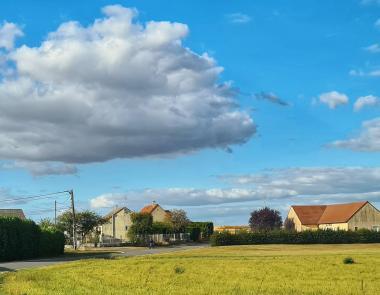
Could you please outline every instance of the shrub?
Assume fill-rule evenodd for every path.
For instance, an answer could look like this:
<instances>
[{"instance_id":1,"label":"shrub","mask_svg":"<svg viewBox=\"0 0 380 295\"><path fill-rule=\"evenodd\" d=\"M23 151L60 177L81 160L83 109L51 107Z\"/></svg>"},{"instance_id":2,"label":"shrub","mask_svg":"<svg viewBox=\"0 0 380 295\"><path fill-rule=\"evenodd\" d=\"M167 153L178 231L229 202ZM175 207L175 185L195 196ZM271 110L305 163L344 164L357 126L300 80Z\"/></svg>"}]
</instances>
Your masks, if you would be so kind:
<instances>
[{"instance_id":1,"label":"shrub","mask_svg":"<svg viewBox=\"0 0 380 295\"><path fill-rule=\"evenodd\" d=\"M164 222L153 222L152 227L151 233L154 234L168 234L173 233L174 230L172 225L170 223Z\"/></svg>"},{"instance_id":2,"label":"shrub","mask_svg":"<svg viewBox=\"0 0 380 295\"><path fill-rule=\"evenodd\" d=\"M353 258L349 257L345 257L347 258L344 258L343 263L346 264L354 264L355 263Z\"/></svg>"},{"instance_id":3,"label":"shrub","mask_svg":"<svg viewBox=\"0 0 380 295\"><path fill-rule=\"evenodd\" d=\"M214 227L212 222L191 222L188 227L189 228L199 228L200 232L200 238L203 240L208 240L213 233Z\"/></svg>"},{"instance_id":4,"label":"shrub","mask_svg":"<svg viewBox=\"0 0 380 295\"><path fill-rule=\"evenodd\" d=\"M339 231L326 230L306 231L300 232L279 230L273 231L251 232L241 232L234 234L228 232L214 233L211 237L210 241L212 246L233 245L265 244L332 244L355 243L380 243L380 232L377 232L363 229L358 231L345 231L337 230Z\"/></svg>"},{"instance_id":5,"label":"shrub","mask_svg":"<svg viewBox=\"0 0 380 295\"><path fill-rule=\"evenodd\" d=\"M188 232L190 236L190 240L195 242L198 241L199 241L200 237L200 232L201 234L200 228L196 227L188 227L186 230L187 234Z\"/></svg>"},{"instance_id":6,"label":"shrub","mask_svg":"<svg viewBox=\"0 0 380 295\"><path fill-rule=\"evenodd\" d=\"M42 230L41 232L39 246L39 256L43 257L54 256L62 255L64 253L65 237L63 233L57 230L53 229L49 229L47 230Z\"/></svg>"},{"instance_id":7,"label":"shrub","mask_svg":"<svg viewBox=\"0 0 380 295\"><path fill-rule=\"evenodd\" d=\"M30 220L22 220L18 218L2 218L0 220L0 261L8 261L20 259L34 258L44 256L58 255L63 253L64 245L64 237L63 233L57 231L51 232L41 231L40 227Z\"/></svg>"}]
</instances>

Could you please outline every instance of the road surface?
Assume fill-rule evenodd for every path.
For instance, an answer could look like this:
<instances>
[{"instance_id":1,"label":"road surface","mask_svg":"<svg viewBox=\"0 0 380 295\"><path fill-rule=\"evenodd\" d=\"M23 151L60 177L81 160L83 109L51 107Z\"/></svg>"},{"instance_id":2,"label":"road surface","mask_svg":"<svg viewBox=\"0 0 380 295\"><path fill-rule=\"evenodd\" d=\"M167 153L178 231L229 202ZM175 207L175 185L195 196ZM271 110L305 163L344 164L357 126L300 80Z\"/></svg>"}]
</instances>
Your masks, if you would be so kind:
<instances>
[{"instance_id":1,"label":"road surface","mask_svg":"<svg viewBox=\"0 0 380 295\"><path fill-rule=\"evenodd\" d=\"M111 250L119 253L99 253L93 254L75 255L71 256L67 255L61 257L49 258L33 259L29 260L0 263L0 272L13 271L30 268L45 266L63 263L73 261L84 259L99 258L106 258L122 256L129 257L147 255L155 254L168 253L179 251L195 249L206 247L209 246L206 244L199 244L195 245L182 245L167 247L158 247L153 249L132 247L134 248L123 247L117 248L113 248ZM105 247L104 250L108 250Z\"/></svg>"}]
</instances>

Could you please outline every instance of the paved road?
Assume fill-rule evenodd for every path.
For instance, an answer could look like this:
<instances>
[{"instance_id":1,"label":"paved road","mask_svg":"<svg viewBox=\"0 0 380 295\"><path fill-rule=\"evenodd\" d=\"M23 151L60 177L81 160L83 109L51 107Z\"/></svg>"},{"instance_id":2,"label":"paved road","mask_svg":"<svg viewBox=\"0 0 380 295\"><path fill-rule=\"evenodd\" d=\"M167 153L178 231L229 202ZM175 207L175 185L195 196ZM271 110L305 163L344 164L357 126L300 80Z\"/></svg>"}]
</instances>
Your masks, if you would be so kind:
<instances>
[{"instance_id":1,"label":"paved road","mask_svg":"<svg viewBox=\"0 0 380 295\"><path fill-rule=\"evenodd\" d=\"M156 254L165 253L169 253L179 251L202 248L209 246L206 244L198 244L196 245L183 245L168 247L160 247L152 249L142 248L131 248L125 247L117 248L112 248L113 250L120 251L119 253L102 253L90 255L76 256L65 256L53 258L36 259L30 260L1 263L0 264L0 272L9 271L13 271L22 269L38 267L45 266L79 260L83 259L98 258L108 258L118 256L124 256L129 257Z\"/></svg>"}]
</instances>

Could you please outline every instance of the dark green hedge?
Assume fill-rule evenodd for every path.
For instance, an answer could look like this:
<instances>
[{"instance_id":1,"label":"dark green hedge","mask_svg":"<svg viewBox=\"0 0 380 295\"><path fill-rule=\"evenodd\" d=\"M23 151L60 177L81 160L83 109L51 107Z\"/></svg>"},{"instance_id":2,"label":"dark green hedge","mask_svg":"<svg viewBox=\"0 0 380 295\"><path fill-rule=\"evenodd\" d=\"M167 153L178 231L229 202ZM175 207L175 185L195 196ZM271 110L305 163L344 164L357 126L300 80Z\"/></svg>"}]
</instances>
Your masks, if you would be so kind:
<instances>
[{"instance_id":1,"label":"dark green hedge","mask_svg":"<svg viewBox=\"0 0 380 295\"><path fill-rule=\"evenodd\" d=\"M188 225L187 229L189 229L186 231L190 232L190 228L198 228L200 232L200 234L199 238L203 240L208 240L213 233L214 227L212 222L192 222Z\"/></svg>"},{"instance_id":2,"label":"dark green hedge","mask_svg":"<svg viewBox=\"0 0 380 295\"><path fill-rule=\"evenodd\" d=\"M196 242L200 240L200 237L201 231L199 227L188 227L187 229L186 227L186 232L189 233L190 237L190 240Z\"/></svg>"},{"instance_id":3,"label":"dark green hedge","mask_svg":"<svg viewBox=\"0 0 380 295\"><path fill-rule=\"evenodd\" d=\"M280 231L254 232L241 232L234 234L227 232L214 233L211 237L210 241L212 246L236 245L271 244L334 244L357 243L380 243L380 232L371 231L369 230L347 231L320 230L314 231L307 231L299 232L278 230Z\"/></svg>"},{"instance_id":4,"label":"dark green hedge","mask_svg":"<svg viewBox=\"0 0 380 295\"><path fill-rule=\"evenodd\" d=\"M41 231L40 227L30 220L22 220L18 218L8 218L0 217L0 261L7 261L49 256L59 255L63 253L64 247L64 237L63 233L56 231Z\"/></svg>"}]
</instances>

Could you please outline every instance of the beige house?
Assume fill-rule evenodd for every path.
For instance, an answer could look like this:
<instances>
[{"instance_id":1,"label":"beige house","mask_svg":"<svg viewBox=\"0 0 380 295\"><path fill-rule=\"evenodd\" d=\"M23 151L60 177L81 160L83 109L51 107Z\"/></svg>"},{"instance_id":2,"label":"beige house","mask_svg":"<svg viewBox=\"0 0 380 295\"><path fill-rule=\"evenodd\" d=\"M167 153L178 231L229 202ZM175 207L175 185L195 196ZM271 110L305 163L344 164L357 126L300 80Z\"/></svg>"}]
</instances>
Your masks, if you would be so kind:
<instances>
[{"instance_id":1,"label":"beige house","mask_svg":"<svg viewBox=\"0 0 380 295\"><path fill-rule=\"evenodd\" d=\"M160 205L154 202L153 203L142 208L140 212L142 213L146 213L151 214L153 218L153 222L163 222L167 221L170 217L170 211L168 210L163 209Z\"/></svg>"},{"instance_id":2,"label":"beige house","mask_svg":"<svg viewBox=\"0 0 380 295\"><path fill-rule=\"evenodd\" d=\"M19 218L23 220L27 219L26 218L22 209L0 209L0 217L15 217Z\"/></svg>"},{"instance_id":3,"label":"beige house","mask_svg":"<svg viewBox=\"0 0 380 295\"><path fill-rule=\"evenodd\" d=\"M291 206L287 218L293 220L296 231L314 230L318 229L349 230L367 229L371 230L380 231L380 211L376 209L371 203L367 202L361 202L341 204L323 205L310 205Z\"/></svg>"},{"instance_id":4,"label":"beige house","mask_svg":"<svg viewBox=\"0 0 380 295\"><path fill-rule=\"evenodd\" d=\"M125 207L121 207L123 208L118 208L112 211L103 218L107 221L102 225L100 227L100 241L103 243L113 243L124 242L129 240L128 235L128 231L130 226L132 225L131 216L132 211Z\"/></svg>"}]
</instances>

